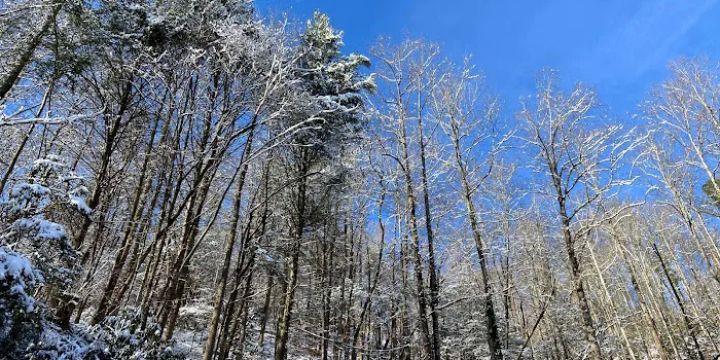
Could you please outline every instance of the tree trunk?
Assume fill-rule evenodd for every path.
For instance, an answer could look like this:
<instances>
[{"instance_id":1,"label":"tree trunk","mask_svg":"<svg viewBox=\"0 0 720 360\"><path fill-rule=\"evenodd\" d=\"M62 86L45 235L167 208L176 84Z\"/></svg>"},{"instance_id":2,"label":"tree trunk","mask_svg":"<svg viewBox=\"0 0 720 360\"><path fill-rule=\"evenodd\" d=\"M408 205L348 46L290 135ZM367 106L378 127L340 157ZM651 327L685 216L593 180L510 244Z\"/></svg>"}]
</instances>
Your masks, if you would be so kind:
<instances>
[{"instance_id":1,"label":"tree trunk","mask_svg":"<svg viewBox=\"0 0 720 360\"><path fill-rule=\"evenodd\" d=\"M274 360L286 360L288 354L287 345L289 334L289 328L293 307L299 267L300 246L302 241L305 224L307 170L306 164L300 164L301 168L295 201L296 202L295 227L293 230L291 249L286 264L286 281L284 295L283 305L278 317L276 331L276 342ZM305 155L303 155L301 161L305 162Z\"/></svg>"},{"instance_id":2,"label":"tree trunk","mask_svg":"<svg viewBox=\"0 0 720 360\"><path fill-rule=\"evenodd\" d=\"M233 201L232 219L230 223L230 232L225 241L223 261L220 271L219 282L216 286L213 303L213 310L211 318L208 325L208 336L203 355L203 360L212 360L215 349L215 344L226 287L235 240L240 217L242 202L242 196L248 167L245 162L252 148L254 131L257 117L254 117L251 126L240 160L239 173L236 192Z\"/></svg>"},{"instance_id":3,"label":"tree trunk","mask_svg":"<svg viewBox=\"0 0 720 360\"><path fill-rule=\"evenodd\" d=\"M451 136L454 148L454 153L456 166L461 182L463 194L463 200L465 204L468 218L471 228L481 270L483 286L483 306L486 319L486 327L488 348L491 360L499 360L503 358L501 342L498 329L497 318L494 308L492 297L492 291L489 278L485 248L482 239L481 231L477 219L477 215L472 195L472 190L467 175L466 165L462 157L459 139L459 130L453 122Z\"/></svg>"},{"instance_id":4,"label":"tree trunk","mask_svg":"<svg viewBox=\"0 0 720 360\"><path fill-rule=\"evenodd\" d=\"M427 172L424 131L422 120L422 116L418 116L418 129L420 149L421 169L421 174L425 215L425 221L428 245L429 267L430 307L432 326L433 360L441 360L441 350L440 352L441 342L439 332L439 314L437 308L439 304L439 283L437 273L434 246L434 233L432 223L431 207L429 197L429 188Z\"/></svg>"},{"instance_id":5,"label":"tree trunk","mask_svg":"<svg viewBox=\"0 0 720 360\"><path fill-rule=\"evenodd\" d=\"M95 314L92 320L92 324L97 324L105 317L111 304L111 298L122 273L130 249L134 244L135 238L133 229L141 214L140 205L146 197L151 185L151 181L146 181L151 152L154 150L155 134L160 121L159 116L155 119L147 149L144 155L144 159L130 213L130 219L125 226L123 239L114 260L110 275Z\"/></svg>"},{"instance_id":6,"label":"tree trunk","mask_svg":"<svg viewBox=\"0 0 720 360\"><path fill-rule=\"evenodd\" d=\"M0 80L0 103L4 100L17 82L24 70L31 61L33 54L52 24L55 20L63 4L61 1L55 1L51 6L52 8L51 13L47 15L41 27L36 34L32 36L30 40L18 59L11 67L8 73L4 78Z\"/></svg>"},{"instance_id":7,"label":"tree trunk","mask_svg":"<svg viewBox=\"0 0 720 360\"><path fill-rule=\"evenodd\" d=\"M267 321L270 316L270 305L272 297L272 291L274 284L274 276L268 271L267 278L267 288L261 314L262 314L262 319L260 324L259 347L262 351L263 347L264 349Z\"/></svg>"},{"instance_id":8,"label":"tree trunk","mask_svg":"<svg viewBox=\"0 0 720 360\"><path fill-rule=\"evenodd\" d=\"M704 360L704 355L699 344L693 324L685 308L684 303L674 283L667 267L658 249L657 245L653 242L653 249L661 265L661 267L674 297L682 313L684 321L694 345L697 355L700 360Z\"/></svg>"},{"instance_id":9,"label":"tree trunk","mask_svg":"<svg viewBox=\"0 0 720 360\"><path fill-rule=\"evenodd\" d=\"M431 338L429 326L427 318L428 312L427 307L427 295L425 289L425 282L423 274L423 268L422 257L420 251L420 240L418 227L417 210L417 204L414 191L415 187L413 183L410 165L410 158L407 131L404 116L401 116L400 122L400 134L399 138L402 154L402 161L401 166L405 185L406 209L409 218L410 234L412 242L412 248L416 286L416 293L418 305L418 322L421 334L422 346L425 352L422 358L428 358L433 356L433 342Z\"/></svg>"}]
</instances>

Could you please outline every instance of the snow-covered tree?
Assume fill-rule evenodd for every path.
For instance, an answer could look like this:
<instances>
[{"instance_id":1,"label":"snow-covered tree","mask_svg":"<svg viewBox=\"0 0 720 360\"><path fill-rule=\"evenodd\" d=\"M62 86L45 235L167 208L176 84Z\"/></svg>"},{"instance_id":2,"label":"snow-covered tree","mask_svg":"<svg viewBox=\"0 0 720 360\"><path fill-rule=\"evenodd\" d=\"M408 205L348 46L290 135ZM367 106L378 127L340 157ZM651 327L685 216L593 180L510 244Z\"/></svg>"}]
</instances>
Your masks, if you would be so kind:
<instances>
[{"instance_id":1,"label":"snow-covered tree","mask_svg":"<svg viewBox=\"0 0 720 360\"><path fill-rule=\"evenodd\" d=\"M0 353L9 355L17 353L32 341L32 334L36 334L40 326L37 303L31 294L33 289L42 281L42 277L38 270L33 266L28 258L14 251L3 245L0 249Z\"/></svg>"},{"instance_id":2,"label":"snow-covered tree","mask_svg":"<svg viewBox=\"0 0 720 360\"><path fill-rule=\"evenodd\" d=\"M71 245L65 225L72 223L73 219L90 216L91 212L84 201L87 191L82 178L72 173L64 162L56 156L49 156L35 161L31 170L24 180L14 185L9 194L9 199L3 206L2 218L7 225L0 236L3 242L17 251L27 255L37 269L42 273L44 285L53 292L60 291L71 284L77 272L77 255Z\"/></svg>"}]
</instances>

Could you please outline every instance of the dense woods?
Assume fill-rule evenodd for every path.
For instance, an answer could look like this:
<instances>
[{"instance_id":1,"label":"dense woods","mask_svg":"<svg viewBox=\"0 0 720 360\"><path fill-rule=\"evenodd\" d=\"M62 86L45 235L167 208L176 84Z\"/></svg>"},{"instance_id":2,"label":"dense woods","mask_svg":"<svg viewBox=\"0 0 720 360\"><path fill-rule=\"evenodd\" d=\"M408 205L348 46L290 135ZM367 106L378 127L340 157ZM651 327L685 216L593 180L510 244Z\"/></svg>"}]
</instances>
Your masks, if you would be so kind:
<instances>
[{"instance_id":1,"label":"dense woods","mask_svg":"<svg viewBox=\"0 0 720 360\"><path fill-rule=\"evenodd\" d=\"M0 2L0 358L11 359L620 359L716 359L720 354L720 202L720 70L709 60L681 59L638 107L633 119L614 114L590 86L569 83L553 70L540 70L535 93L518 100L497 98L470 61L451 62L436 44L415 40L381 40L363 55L343 51L343 34L319 11L305 23L259 17L250 1L136 0L9 0Z\"/></svg>"}]
</instances>

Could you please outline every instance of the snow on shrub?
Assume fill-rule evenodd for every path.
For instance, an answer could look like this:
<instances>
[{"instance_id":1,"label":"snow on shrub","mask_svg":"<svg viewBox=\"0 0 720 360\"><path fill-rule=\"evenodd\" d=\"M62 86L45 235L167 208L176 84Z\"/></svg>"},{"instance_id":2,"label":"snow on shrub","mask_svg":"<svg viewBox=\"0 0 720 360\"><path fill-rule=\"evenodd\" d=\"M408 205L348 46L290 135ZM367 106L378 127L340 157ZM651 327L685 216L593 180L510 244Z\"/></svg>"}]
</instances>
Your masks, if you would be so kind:
<instances>
[{"instance_id":1,"label":"snow on shrub","mask_svg":"<svg viewBox=\"0 0 720 360\"><path fill-rule=\"evenodd\" d=\"M11 189L8 200L2 207L2 219L6 226L0 235L0 240L6 244L12 244L13 249L26 255L43 274L46 286L64 288L71 284L76 273L77 254L71 245L64 226L50 219L54 217L66 219L72 218L69 213L82 216L90 216L90 210L83 199L88 192L81 178L72 173L68 167L56 156L48 156L47 158L36 160L28 176Z\"/></svg>"},{"instance_id":2,"label":"snow on shrub","mask_svg":"<svg viewBox=\"0 0 720 360\"><path fill-rule=\"evenodd\" d=\"M35 300L28 293L42 278L34 268L26 257L3 246L0 246L0 354L12 354L13 350L26 344L31 339L26 335L34 333L38 326L37 307Z\"/></svg>"},{"instance_id":3,"label":"snow on shrub","mask_svg":"<svg viewBox=\"0 0 720 360\"><path fill-rule=\"evenodd\" d=\"M124 307L115 315L107 317L99 324L90 328L88 332L95 340L96 344L102 344L105 354L111 358L144 360L175 359L184 359L183 355L172 351L171 347L163 345L160 341L161 329L155 318L150 315L145 315L136 307Z\"/></svg>"}]
</instances>

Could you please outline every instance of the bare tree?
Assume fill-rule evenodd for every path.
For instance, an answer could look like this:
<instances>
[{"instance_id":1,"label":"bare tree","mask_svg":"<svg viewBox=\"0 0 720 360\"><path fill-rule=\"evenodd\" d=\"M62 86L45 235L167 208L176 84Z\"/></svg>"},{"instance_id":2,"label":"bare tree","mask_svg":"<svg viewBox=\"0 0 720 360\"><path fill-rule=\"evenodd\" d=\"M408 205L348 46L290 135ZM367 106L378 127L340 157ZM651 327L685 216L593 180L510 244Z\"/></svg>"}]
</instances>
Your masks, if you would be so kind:
<instances>
[{"instance_id":1,"label":"bare tree","mask_svg":"<svg viewBox=\"0 0 720 360\"><path fill-rule=\"evenodd\" d=\"M569 265L573 288L581 316L583 333L591 348L591 355L596 358L603 358L600 328L593 316L581 258L587 246L589 233L605 219L617 217L618 211L608 212L600 205L614 194L618 186L631 184L634 179L621 172L621 161L640 143L631 131L625 130L619 125L602 126L595 92L578 85L566 94L558 90L553 74L545 72L539 83L536 96L532 104L525 103L519 116L526 126L526 140L536 152L539 162L538 171L545 175L549 182L557 209L557 217Z\"/></svg>"}]
</instances>

